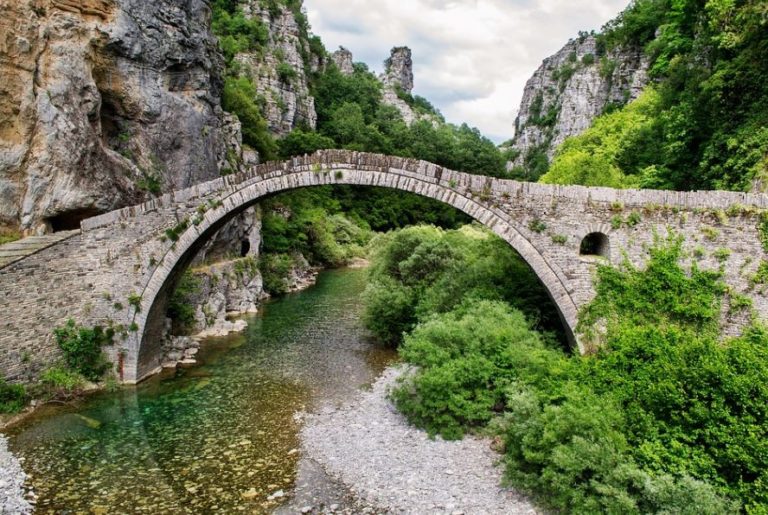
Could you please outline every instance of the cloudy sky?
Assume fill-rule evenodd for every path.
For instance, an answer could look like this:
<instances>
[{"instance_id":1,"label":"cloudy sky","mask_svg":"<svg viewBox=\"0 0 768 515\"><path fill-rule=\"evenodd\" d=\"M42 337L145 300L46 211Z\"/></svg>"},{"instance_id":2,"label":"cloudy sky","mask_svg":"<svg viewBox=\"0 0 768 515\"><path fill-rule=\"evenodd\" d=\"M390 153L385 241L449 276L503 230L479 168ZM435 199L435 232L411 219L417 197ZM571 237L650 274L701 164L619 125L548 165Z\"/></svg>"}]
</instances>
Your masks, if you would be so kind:
<instances>
[{"instance_id":1,"label":"cloudy sky","mask_svg":"<svg viewBox=\"0 0 768 515\"><path fill-rule=\"evenodd\" d=\"M468 122L499 143L513 136L514 119L526 81L545 57L554 53L581 30L598 29L627 5L627 0L305 0L313 32L321 37L329 51L344 46L352 51L355 61L362 61L379 73L392 46L408 45L413 51L416 94L426 97L453 123Z\"/></svg>"}]
</instances>

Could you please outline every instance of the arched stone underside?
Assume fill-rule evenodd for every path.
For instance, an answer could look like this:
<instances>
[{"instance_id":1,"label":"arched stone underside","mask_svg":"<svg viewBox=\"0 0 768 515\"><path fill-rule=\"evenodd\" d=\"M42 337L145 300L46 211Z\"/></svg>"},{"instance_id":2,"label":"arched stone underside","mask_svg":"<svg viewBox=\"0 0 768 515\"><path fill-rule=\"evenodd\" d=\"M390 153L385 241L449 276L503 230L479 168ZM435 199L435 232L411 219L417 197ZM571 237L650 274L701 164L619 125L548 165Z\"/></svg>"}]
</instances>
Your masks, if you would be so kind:
<instances>
[{"instance_id":1,"label":"arched stone underside","mask_svg":"<svg viewBox=\"0 0 768 515\"><path fill-rule=\"evenodd\" d=\"M176 243L162 258L163 265L157 268L142 293L142 309L133 321L143 329L137 356L141 379L142 373L151 374L155 369L149 366L155 354L149 350L149 340L156 339L165 315L166 293L208 239L230 219L267 196L304 187L331 185L373 186L390 188L420 195L442 202L460 210L490 229L507 242L529 264L546 288L558 309L567 335L575 343L574 331L577 321L577 308L565 286L553 268L533 245L512 225L509 217L495 209L487 207L438 183L394 173L390 170L383 171L357 170L351 167L337 166L330 172L299 171L291 174L268 178L245 187L223 198L221 206L206 212L202 221L186 230Z\"/></svg>"},{"instance_id":2,"label":"arched stone underside","mask_svg":"<svg viewBox=\"0 0 768 515\"><path fill-rule=\"evenodd\" d=\"M0 373L12 379L30 376L58 356L51 330L71 317L84 325L114 325L123 336L110 352L125 382L135 382L155 372L162 358L159 337L164 319L167 295L202 245L231 218L269 195L300 188L327 185L379 186L417 194L451 205L483 224L510 244L533 269L558 307L565 329L573 338L580 309L594 297L594 272L598 263L620 264L625 258L639 267L656 238L671 233L684 235L686 249L700 267L718 269L723 263L722 247L730 249L724 279L738 292L751 297L758 314L768 313L768 300L748 283L766 256L759 239L758 214L768 207L768 196L720 192L694 192L690 193L555 186L496 179L451 171L423 161L346 151L325 151L287 162L262 164L243 174L222 178L82 222L81 233L5 266L0 264L0 312L8 315L0 326ZM581 242L591 233L603 234L610 243L600 257L580 255ZM750 315L730 313L725 306L722 325L729 334L737 334Z\"/></svg>"}]
</instances>

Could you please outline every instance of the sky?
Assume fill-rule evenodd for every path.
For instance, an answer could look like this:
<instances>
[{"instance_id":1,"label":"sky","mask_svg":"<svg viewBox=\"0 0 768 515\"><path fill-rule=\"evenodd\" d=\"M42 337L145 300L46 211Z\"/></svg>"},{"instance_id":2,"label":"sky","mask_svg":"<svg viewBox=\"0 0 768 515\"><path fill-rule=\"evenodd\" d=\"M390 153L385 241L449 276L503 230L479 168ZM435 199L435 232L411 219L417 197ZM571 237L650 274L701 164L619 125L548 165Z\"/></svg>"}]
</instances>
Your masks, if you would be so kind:
<instances>
[{"instance_id":1,"label":"sky","mask_svg":"<svg viewBox=\"0 0 768 515\"><path fill-rule=\"evenodd\" d=\"M497 143L510 139L514 134L514 121L526 82L544 59L558 50L581 30L596 30L626 7L628 0L318 0L305 0L312 31L321 37L330 52L342 45L352 51L355 62L364 62L379 74L393 46L409 46L413 52L415 84L414 94L425 97L437 107L451 123L467 123L478 128Z\"/></svg>"}]
</instances>

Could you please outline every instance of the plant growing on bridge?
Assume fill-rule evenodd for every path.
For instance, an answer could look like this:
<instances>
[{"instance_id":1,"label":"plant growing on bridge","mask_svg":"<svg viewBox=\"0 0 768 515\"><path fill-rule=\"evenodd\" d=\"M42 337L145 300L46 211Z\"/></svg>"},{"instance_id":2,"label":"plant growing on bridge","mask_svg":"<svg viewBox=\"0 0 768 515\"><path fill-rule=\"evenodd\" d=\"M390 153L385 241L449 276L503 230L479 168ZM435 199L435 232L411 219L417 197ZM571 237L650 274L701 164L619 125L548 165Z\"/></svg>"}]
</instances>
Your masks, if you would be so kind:
<instances>
[{"instance_id":1,"label":"plant growing on bridge","mask_svg":"<svg viewBox=\"0 0 768 515\"><path fill-rule=\"evenodd\" d=\"M87 379L93 381L98 380L109 367L104 354L102 348L113 343L114 331L97 326L90 328L77 325L71 318L64 326L54 330L54 335L58 345L62 351L64 361L68 368L80 374Z\"/></svg>"},{"instance_id":2,"label":"plant growing on bridge","mask_svg":"<svg viewBox=\"0 0 768 515\"><path fill-rule=\"evenodd\" d=\"M547 224L540 219L537 218L528 223L528 228L532 231L538 233L544 232L547 228Z\"/></svg>"},{"instance_id":3,"label":"plant growing on bridge","mask_svg":"<svg viewBox=\"0 0 768 515\"><path fill-rule=\"evenodd\" d=\"M553 243L560 244L558 245L563 245L567 243L568 237L565 235L559 234L555 234L551 236Z\"/></svg>"},{"instance_id":4,"label":"plant growing on bridge","mask_svg":"<svg viewBox=\"0 0 768 515\"><path fill-rule=\"evenodd\" d=\"M625 222L628 227L633 227L639 224L642 220L642 218L639 212L635 211L633 211L633 212L629 214Z\"/></svg>"},{"instance_id":5,"label":"plant growing on bridge","mask_svg":"<svg viewBox=\"0 0 768 515\"><path fill-rule=\"evenodd\" d=\"M714 241L720 236L720 231L712 227L708 226L702 226L700 230L707 240Z\"/></svg>"},{"instance_id":6,"label":"plant growing on bridge","mask_svg":"<svg viewBox=\"0 0 768 515\"><path fill-rule=\"evenodd\" d=\"M128 304L134 308L136 312L141 312L141 306L142 296L136 293L132 293L128 295L127 300Z\"/></svg>"},{"instance_id":7,"label":"plant growing on bridge","mask_svg":"<svg viewBox=\"0 0 768 515\"><path fill-rule=\"evenodd\" d=\"M166 238L173 242L177 242L180 237L189 226L190 222L189 218L185 218L180 221L172 228L166 229L164 234Z\"/></svg>"}]
</instances>

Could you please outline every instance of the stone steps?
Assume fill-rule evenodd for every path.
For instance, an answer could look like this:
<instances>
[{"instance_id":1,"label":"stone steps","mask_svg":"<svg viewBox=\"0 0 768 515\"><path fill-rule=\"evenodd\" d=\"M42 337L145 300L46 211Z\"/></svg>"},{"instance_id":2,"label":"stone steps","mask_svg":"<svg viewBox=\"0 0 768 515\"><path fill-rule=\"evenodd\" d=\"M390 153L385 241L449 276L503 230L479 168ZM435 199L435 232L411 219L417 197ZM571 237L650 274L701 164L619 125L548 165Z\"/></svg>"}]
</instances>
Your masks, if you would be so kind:
<instances>
[{"instance_id":1,"label":"stone steps","mask_svg":"<svg viewBox=\"0 0 768 515\"><path fill-rule=\"evenodd\" d=\"M80 233L79 229L71 231L66 231L40 236L33 236L2 245L0 245L0 269L1 269L28 256L54 245L63 240Z\"/></svg>"}]
</instances>

